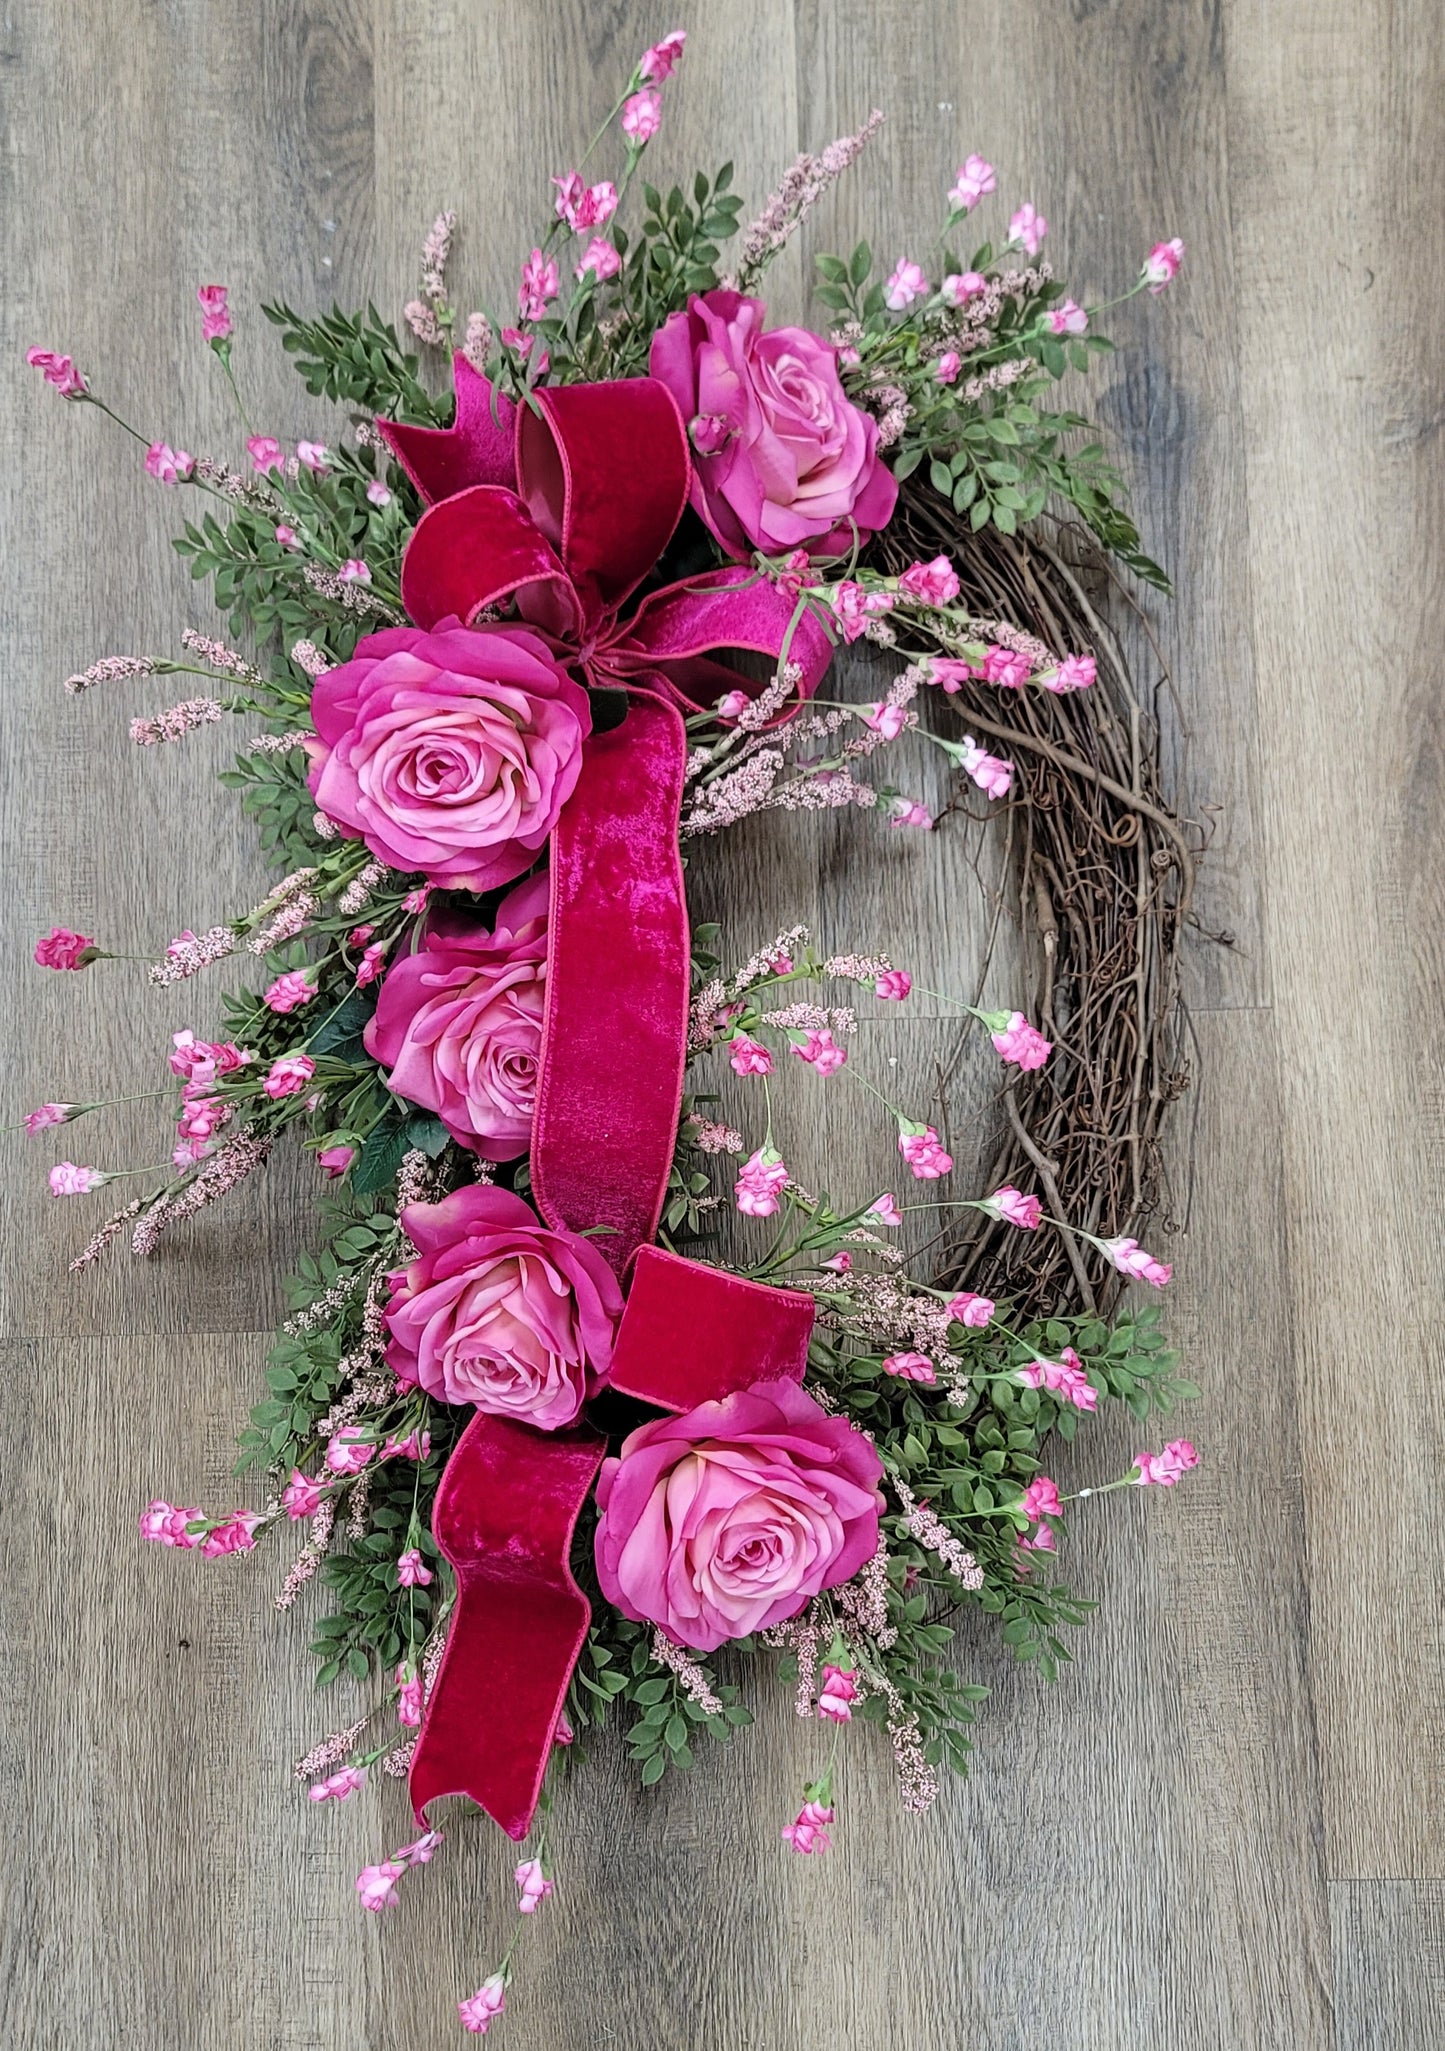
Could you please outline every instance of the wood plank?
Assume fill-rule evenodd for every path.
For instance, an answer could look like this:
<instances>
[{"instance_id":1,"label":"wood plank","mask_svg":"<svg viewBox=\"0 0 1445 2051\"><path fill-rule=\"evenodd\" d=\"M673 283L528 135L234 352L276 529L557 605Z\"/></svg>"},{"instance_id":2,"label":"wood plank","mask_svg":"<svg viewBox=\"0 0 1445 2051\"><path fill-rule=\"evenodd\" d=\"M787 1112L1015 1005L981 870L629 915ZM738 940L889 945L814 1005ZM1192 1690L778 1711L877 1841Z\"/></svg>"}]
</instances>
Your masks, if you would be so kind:
<instances>
[{"instance_id":1,"label":"wood plank","mask_svg":"<svg viewBox=\"0 0 1445 2051\"><path fill-rule=\"evenodd\" d=\"M364 301L372 274L370 68L366 12L351 5L136 10L102 0L87 8L84 36L57 27L53 8L29 0L15 11L1 89L16 147L4 220L6 293L0 310L7 420L26 485L0 512L11 579L7 687L0 710L0 785L11 838L1 987L7 1016L25 1019L8 1067L12 1104L155 1090L174 1029L212 1020L220 993L205 983L152 993L138 963L110 963L77 977L40 972L29 959L35 936L58 921L122 950L155 954L184 926L204 927L270 888L252 833L238 829L237 801L210 778L244 736L208 728L172 749L135 750L125 734L130 719L182 696L174 679L115 685L69 700L61 679L106 653L178 654L182 625L218 632L208 586L195 585L168 543L184 518L203 514L199 491L166 492L143 472L140 449L89 407L63 405L23 361L28 343L70 350L103 397L147 434L245 465L244 431L200 331L195 285L218 278L234 289L236 372L254 419L292 439L318 418L259 310L263 297L288 296L314 306L344 274L347 295ZM314 1230L313 1177L289 1156L137 1276L122 1257L73 1285L62 1270L107 1209L104 1196L59 1205L45 1195L45 1167L68 1154L109 1168L166 1159L172 1142L161 1107L147 1102L102 1116L17 1148L3 1191L6 1260L0 1316L8 1333L250 1328L280 1312L280 1279Z\"/></svg>"},{"instance_id":2,"label":"wood plank","mask_svg":"<svg viewBox=\"0 0 1445 2051\"><path fill-rule=\"evenodd\" d=\"M1439 277L1439 214L1401 209L1399 194L1431 189L1445 167L1442 53L1434 9L1348 4L1283 9L1239 2L1228 9L1231 182L1238 264L1257 284L1240 299L1240 340L1246 433L1271 953L1281 1052L1292 1325L1298 1349L1311 1584L1312 1649L1332 1877L1438 1879L1445 1874L1445 1740L1435 1708L1445 1670L1440 1621L1445 1590L1434 1509L1445 1415L1439 1318L1440 911L1445 899L1445 833L1440 805L1438 647L1445 616L1435 405L1443 371L1441 325L1418 281ZM1380 1058L1380 1021L1419 1022L1400 1058Z\"/></svg>"},{"instance_id":3,"label":"wood plank","mask_svg":"<svg viewBox=\"0 0 1445 2051\"><path fill-rule=\"evenodd\" d=\"M1339 2051L1427 2051L1445 2036L1445 1889L1436 1881L1381 1880L1336 1882L1329 1888L1335 1949L1335 2006Z\"/></svg>"},{"instance_id":4,"label":"wood plank","mask_svg":"<svg viewBox=\"0 0 1445 2051\"><path fill-rule=\"evenodd\" d=\"M959 162L975 148L997 167L1000 187L956 238L962 261L985 237L1000 245L1013 207L1030 194L1051 224L1044 252L1082 300L1109 301L1133 284L1149 247L1176 232L1190 245L1185 275L1168 294L1121 307L1104 325L1119 347L1088 382L1069 380L1066 399L1102 421L1134 499L1146 546L1176 580L1177 604L1135 589L1164 647L1174 684L1158 696L1172 785L1210 833L1210 859L1201 872L1196 906L1201 932L1233 937L1192 949L1184 965L1190 1002L1212 1008L1269 1001L1255 832L1254 685L1247 605L1244 445L1230 308L1236 284L1229 221L1222 38L1214 0L1162 9L1148 0L1073 7L1066 22L1050 0L987 0L963 10L945 0L800 0L799 57L810 141L857 125L876 101L889 118L867 157L803 234L807 257L869 239L882 275L903 252L926 256ZM1160 673L1147 636L1130 628L1122 607L1118 617L1141 684L1155 686Z\"/></svg>"}]
</instances>

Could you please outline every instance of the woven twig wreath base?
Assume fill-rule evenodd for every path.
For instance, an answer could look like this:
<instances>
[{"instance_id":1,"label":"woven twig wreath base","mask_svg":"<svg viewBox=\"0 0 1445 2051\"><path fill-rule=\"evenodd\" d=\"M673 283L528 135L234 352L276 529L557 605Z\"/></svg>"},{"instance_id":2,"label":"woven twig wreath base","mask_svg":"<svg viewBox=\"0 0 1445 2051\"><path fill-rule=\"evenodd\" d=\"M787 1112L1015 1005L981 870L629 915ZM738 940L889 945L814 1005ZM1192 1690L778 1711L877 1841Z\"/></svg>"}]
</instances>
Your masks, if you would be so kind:
<instances>
[{"instance_id":1,"label":"woven twig wreath base","mask_svg":"<svg viewBox=\"0 0 1445 2051\"><path fill-rule=\"evenodd\" d=\"M1087 532L1071 525L1014 539L990 529L975 535L930 488L910 483L875 551L880 567L896 573L912 561L946 553L963 581L962 601L980 615L1013 621L1060 649L1089 647L1098 661L1096 686L1064 696L965 684L950 706L967 729L1016 764L1007 825L1012 906L1020 926L1033 1018L1056 1048L1044 1070L1018 1076L1003 1096L1007 1127L985 1187L1012 1181L1039 1188L1051 1213L1097 1233L1136 1231L1167 1202L1159 1135L1167 1107L1188 1087L1187 1024L1179 987L1179 951L1192 897L1197 841L1162 791L1159 726L1153 698L1166 681L1161 660L1155 693L1142 694L1105 612L1114 594L1129 600ZM1043 1316L1107 1309L1122 1285L1101 1255L1070 1233L1025 1235L967 1212L968 1223L950 1229L940 1264L947 1277Z\"/></svg>"}]
</instances>

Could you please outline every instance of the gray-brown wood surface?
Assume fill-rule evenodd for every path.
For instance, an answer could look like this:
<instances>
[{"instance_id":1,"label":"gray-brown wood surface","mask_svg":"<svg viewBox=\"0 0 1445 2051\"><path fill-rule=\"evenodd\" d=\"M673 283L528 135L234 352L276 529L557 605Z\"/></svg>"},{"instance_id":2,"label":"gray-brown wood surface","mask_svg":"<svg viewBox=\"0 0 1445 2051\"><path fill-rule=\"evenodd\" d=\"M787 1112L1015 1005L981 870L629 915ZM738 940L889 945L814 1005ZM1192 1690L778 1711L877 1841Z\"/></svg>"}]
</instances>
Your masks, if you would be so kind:
<instances>
[{"instance_id":1,"label":"gray-brown wood surface","mask_svg":"<svg viewBox=\"0 0 1445 2051\"><path fill-rule=\"evenodd\" d=\"M649 1796L606 1742L561 1804L558 1894L526 1933L502 2038L512 2046L884 2051L1422 2051L1444 2040L1439 1326L1442 407L1445 114L1438 8L1426 0L718 0L696 11L649 175L669 179L732 157L754 202L794 155L887 110L884 134L770 284L775 319L801 316L813 248L924 252L953 169L975 147L999 165L1004 205L1031 196L1051 220L1050 253L1093 296L1127 281L1158 236L1187 239L1187 271L1166 297L1129 306L1096 393L1179 599L1155 610L1178 688L1169 760L1213 837L1188 972L1201 1075L1174 1128L1178 1280L1167 1313L1206 1395L1187 1421L1205 1464L1180 1491L1116 1498L1073 1520L1070 1577L1102 1605L1057 1688L1013 1670L981 1618L964 1624L961 1664L988 1684L975 1772L920 1822L895 1810L886 1750L865 1728L849 1733L837 1845L825 1860L792 1858L776 1836L819 1752L782 1692L757 1679L758 1726ZM139 754L124 722L165 702L160 684L65 698L60 679L103 653L173 649L178 628L214 618L167 543L181 508L97 414L63 406L23 364L27 344L67 349L146 434L221 455L239 436L197 329L196 283L227 281L238 309L237 365L255 417L284 438L334 431L285 364L256 303L401 305L433 212L459 208L458 299L502 301L564 169L643 45L674 24L654 5L605 0L13 0L0 31L3 168L5 1117L42 1101L157 1088L169 1032L213 1022L206 987L151 993L134 965L47 976L28 963L34 935L58 920L140 953L254 900L264 872L232 798L208 780L226 737ZM407 1833L402 1789L320 1812L297 1797L289 1765L346 1707L312 1692L304 1623L270 1607L283 1554L209 1563L140 1546L134 1518L147 1495L226 1505L231 1442L254 1395L287 1264L315 1233L312 1174L288 1157L153 1261L64 1273L106 1198L52 1203L43 1171L62 1151L114 1165L157 1159L162 1108L139 1102L46 1142L7 1141L3 1335L3 2042L112 2051L392 2051L459 2041L453 2004L488 1970L511 1922L510 1847L473 1818L382 1922L359 1911L351 1877ZM862 821L780 821L699 863L699 892L749 948L786 915L966 985L982 925L962 836L884 837ZM798 1151L837 1186L886 1173L888 1137L795 1086ZM1110 1423L1062 1463L1076 1484L1118 1473L1135 1434ZM946 1031L922 1018L896 1048L923 1080Z\"/></svg>"}]
</instances>

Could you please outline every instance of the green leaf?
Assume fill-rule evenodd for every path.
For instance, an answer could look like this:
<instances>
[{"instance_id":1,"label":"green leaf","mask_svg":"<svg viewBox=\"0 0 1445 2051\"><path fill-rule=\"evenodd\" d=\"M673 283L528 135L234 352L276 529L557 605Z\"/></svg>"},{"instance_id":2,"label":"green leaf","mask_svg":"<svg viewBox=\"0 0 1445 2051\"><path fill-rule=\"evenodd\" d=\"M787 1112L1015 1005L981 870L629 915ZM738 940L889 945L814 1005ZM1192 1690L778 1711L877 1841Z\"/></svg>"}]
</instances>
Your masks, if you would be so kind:
<instances>
[{"instance_id":1,"label":"green leaf","mask_svg":"<svg viewBox=\"0 0 1445 2051\"><path fill-rule=\"evenodd\" d=\"M659 1752L654 1754L645 1761L641 1773L641 1782L643 1786L651 1786L660 1780L666 1770L667 1759L663 1753Z\"/></svg>"},{"instance_id":2,"label":"green leaf","mask_svg":"<svg viewBox=\"0 0 1445 2051\"><path fill-rule=\"evenodd\" d=\"M861 287L869 276L872 261L870 245L865 241L860 241L854 249L849 265L849 276L854 287Z\"/></svg>"}]
</instances>

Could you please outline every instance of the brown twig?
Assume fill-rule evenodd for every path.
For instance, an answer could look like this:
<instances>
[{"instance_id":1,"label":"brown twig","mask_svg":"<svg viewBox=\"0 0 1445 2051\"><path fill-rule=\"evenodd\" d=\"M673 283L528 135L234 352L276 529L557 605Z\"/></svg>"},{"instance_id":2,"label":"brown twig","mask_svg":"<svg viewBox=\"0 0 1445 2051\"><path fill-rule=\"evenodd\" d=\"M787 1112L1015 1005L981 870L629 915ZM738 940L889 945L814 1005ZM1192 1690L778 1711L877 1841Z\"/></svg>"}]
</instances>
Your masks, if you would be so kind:
<instances>
[{"instance_id":1,"label":"brown twig","mask_svg":"<svg viewBox=\"0 0 1445 2051\"><path fill-rule=\"evenodd\" d=\"M1093 1232L1138 1231L1159 1206L1165 1186L1158 1139L1165 1110L1191 1081L1179 984L1179 952L1204 833L1173 809L1162 789L1158 727L1105 615L1112 574L1090 537L1069 526L1024 540L987 529L975 535L929 487L910 481L877 551L880 566L891 571L942 550L955 562L970 609L1039 632L1060 653L1090 649L1099 665L1094 688L1068 696L967 685L949 703L967 730L1005 743L1017 770L1012 802L1024 818L1013 852L1013 904L1033 980L1032 1012L1057 1048L1046 1068L1018 1079L1004 1097L1009 1121L994 1167L995 1180L1030 1177L1042 1185L1054 1214ZM949 1231L942 1261L944 1274L1041 1316L1110 1306L1120 1286L1111 1268L1072 1233L1040 1236L979 1224L975 1214Z\"/></svg>"}]
</instances>

